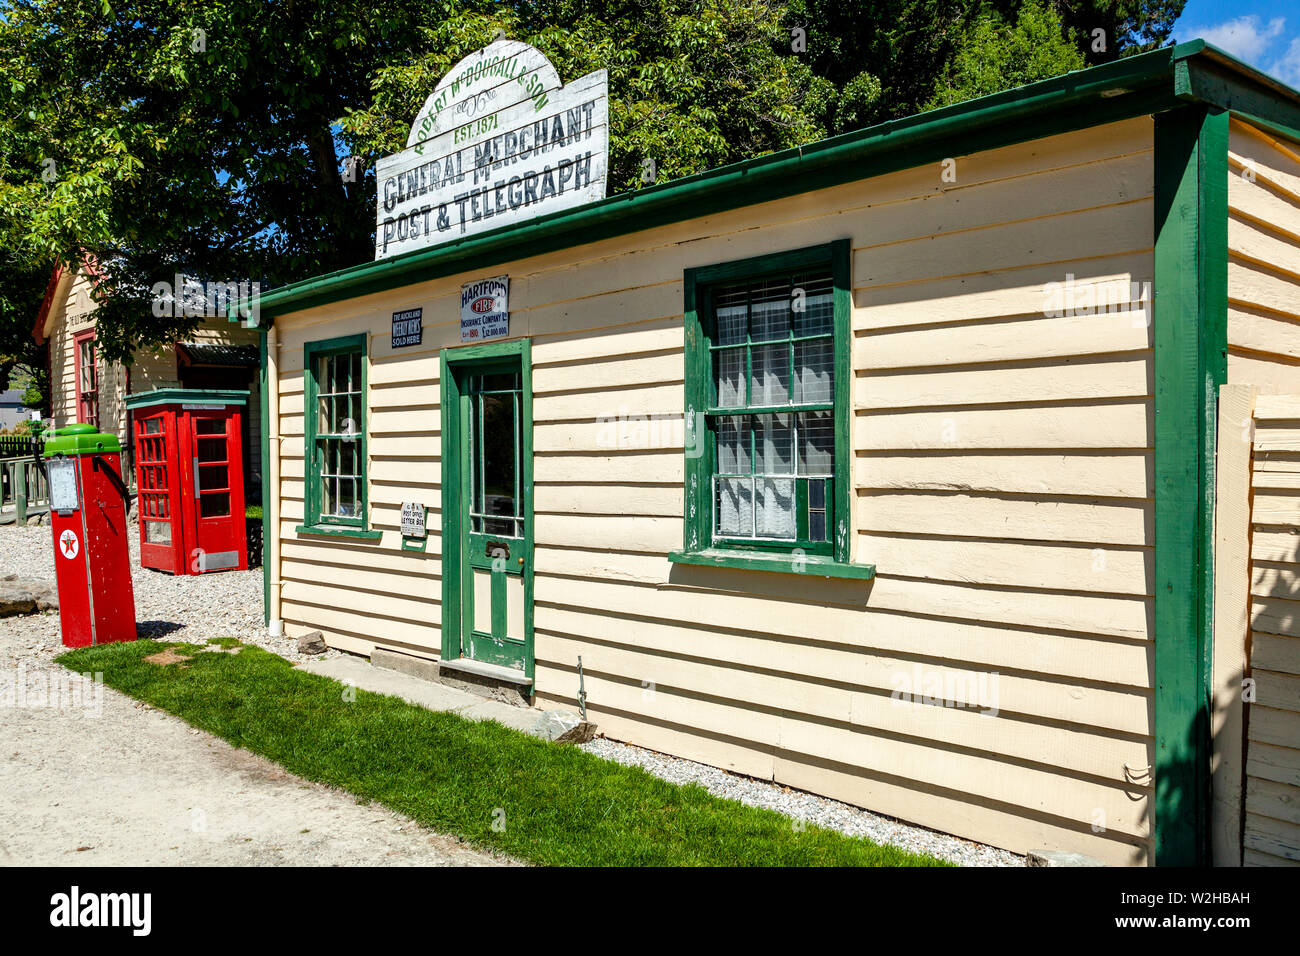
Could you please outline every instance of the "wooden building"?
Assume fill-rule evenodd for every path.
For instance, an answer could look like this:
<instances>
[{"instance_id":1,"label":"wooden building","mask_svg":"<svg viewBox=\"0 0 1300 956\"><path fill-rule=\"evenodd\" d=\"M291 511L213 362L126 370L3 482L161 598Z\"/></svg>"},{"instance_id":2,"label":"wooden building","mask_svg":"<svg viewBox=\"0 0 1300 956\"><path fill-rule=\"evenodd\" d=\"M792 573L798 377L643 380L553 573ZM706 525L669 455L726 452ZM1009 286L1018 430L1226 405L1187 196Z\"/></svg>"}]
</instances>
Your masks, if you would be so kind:
<instances>
[{"instance_id":1,"label":"wooden building","mask_svg":"<svg viewBox=\"0 0 1300 956\"><path fill-rule=\"evenodd\" d=\"M93 293L97 272L93 262L80 261L55 269L31 333L38 344L49 342L50 414L55 428L74 423L90 423L120 437L127 479L134 482L134 451L126 396L163 388L215 388L248 390L254 403L258 402L258 332L221 316L202 319L186 340L136 350L129 365L108 361L99 353L96 315L99 305ZM260 488L260 421L245 429L248 446L243 459L247 465L246 484Z\"/></svg>"},{"instance_id":2,"label":"wooden building","mask_svg":"<svg viewBox=\"0 0 1300 956\"><path fill-rule=\"evenodd\" d=\"M394 653L526 688L535 706L577 709L581 685L590 717L607 736L796 787L1009 849L1064 848L1119 866L1207 860L1211 739L1206 703L1213 639L1215 397L1224 382L1300 392L1300 93L1197 41L672 182L530 218L516 215L508 184L490 183L484 208L510 212L505 222L263 295L269 623L293 635L320 629L331 646L359 654ZM509 309L506 336L464 345L467 308Z\"/></svg>"}]
</instances>

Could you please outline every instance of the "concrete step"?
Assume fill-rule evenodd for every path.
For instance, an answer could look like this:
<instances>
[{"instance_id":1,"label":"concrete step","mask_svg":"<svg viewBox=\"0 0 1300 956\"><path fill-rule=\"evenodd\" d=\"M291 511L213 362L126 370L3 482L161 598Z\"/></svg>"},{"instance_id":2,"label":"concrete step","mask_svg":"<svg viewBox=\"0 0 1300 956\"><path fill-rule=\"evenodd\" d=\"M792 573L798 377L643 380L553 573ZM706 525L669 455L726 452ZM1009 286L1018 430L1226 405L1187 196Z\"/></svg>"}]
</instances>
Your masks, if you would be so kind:
<instances>
[{"instance_id":1,"label":"concrete step","mask_svg":"<svg viewBox=\"0 0 1300 956\"><path fill-rule=\"evenodd\" d=\"M485 698L479 694L440 682L377 666L360 657L341 656L329 660L309 662L297 665L297 669L320 675L360 689L396 697L414 705L435 711L453 713L468 720L493 720L505 726L543 739L571 741L591 739L595 726L581 723L577 714L560 711L544 711Z\"/></svg>"}]
</instances>

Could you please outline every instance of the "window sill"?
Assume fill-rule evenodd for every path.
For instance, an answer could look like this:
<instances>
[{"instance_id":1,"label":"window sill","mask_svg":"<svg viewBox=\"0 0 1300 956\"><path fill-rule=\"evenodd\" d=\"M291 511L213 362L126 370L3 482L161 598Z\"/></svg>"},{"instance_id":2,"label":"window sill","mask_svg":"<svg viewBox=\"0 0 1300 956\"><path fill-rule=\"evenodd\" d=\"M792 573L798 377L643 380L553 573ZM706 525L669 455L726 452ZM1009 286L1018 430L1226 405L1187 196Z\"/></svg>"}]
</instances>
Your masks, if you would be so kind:
<instances>
[{"instance_id":1,"label":"window sill","mask_svg":"<svg viewBox=\"0 0 1300 956\"><path fill-rule=\"evenodd\" d=\"M763 554L720 549L698 551L674 551L669 553L669 559L672 563L698 566L734 568L809 575L818 577L863 580L869 580L875 577L875 565L839 562L830 557L819 555Z\"/></svg>"},{"instance_id":2,"label":"window sill","mask_svg":"<svg viewBox=\"0 0 1300 956\"><path fill-rule=\"evenodd\" d=\"M348 538L357 540L376 541L381 540L383 532L376 530L364 530L339 526L316 525L312 526L300 525L295 527L295 532L300 535L313 535Z\"/></svg>"}]
</instances>

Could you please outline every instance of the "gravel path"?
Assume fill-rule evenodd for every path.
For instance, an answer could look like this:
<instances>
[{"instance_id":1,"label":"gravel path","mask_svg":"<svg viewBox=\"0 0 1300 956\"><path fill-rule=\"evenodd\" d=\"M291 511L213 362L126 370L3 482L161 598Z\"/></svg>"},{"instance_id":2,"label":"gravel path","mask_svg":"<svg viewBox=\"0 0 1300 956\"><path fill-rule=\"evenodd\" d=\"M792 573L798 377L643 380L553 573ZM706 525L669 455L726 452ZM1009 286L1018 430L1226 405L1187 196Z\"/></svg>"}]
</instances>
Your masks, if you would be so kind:
<instances>
[{"instance_id":1,"label":"gravel path","mask_svg":"<svg viewBox=\"0 0 1300 956\"><path fill-rule=\"evenodd\" d=\"M0 688L23 687L27 694L27 707L0 703L0 865L490 865L508 862L473 849L376 804L362 805L352 795L297 778L273 763L192 728L182 721L102 686L74 704L35 706L54 680L67 682L69 672L51 660L61 650L58 613L0 618ZM133 576L139 619L153 635L199 642L211 637L234 636L299 660L293 641L266 638L261 622L261 571L178 578L134 567ZM50 528L0 528L0 576L14 572L25 578L54 578Z\"/></svg>"},{"instance_id":2,"label":"gravel path","mask_svg":"<svg viewBox=\"0 0 1300 956\"><path fill-rule=\"evenodd\" d=\"M593 754L625 765L636 766L668 782L679 784L697 783L712 794L756 807L773 810L819 826L919 853L926 854L965 866L1025 866L1024 858L1008 851L908 824L821 796L791 789L769 781L759 780L680 758L599 737L580 747Z\"/></svg>"}]
</instances>

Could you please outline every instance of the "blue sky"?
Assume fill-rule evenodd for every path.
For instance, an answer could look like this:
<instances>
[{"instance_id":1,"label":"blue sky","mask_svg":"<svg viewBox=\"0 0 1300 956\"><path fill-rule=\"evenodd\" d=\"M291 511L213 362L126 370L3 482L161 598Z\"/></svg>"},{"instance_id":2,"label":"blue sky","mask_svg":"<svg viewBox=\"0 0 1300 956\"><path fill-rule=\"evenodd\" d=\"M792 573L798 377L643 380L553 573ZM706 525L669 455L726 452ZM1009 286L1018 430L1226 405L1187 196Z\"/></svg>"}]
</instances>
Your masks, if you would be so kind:
<instances>
[{"instance_id":1,"label":"blue sky","mask_svg":"<svg viewBox=\"0 0 1300 956\"><path fill-rule=\"evenodd\" d=\"M1300 88L1300 6L1284 2L1264 2L1260 0L1189 0L1175 27L1174 36L1179 41L1202 38L1253 66L1260 68L1293 87Z\"/></svg>"}]
</instances>

